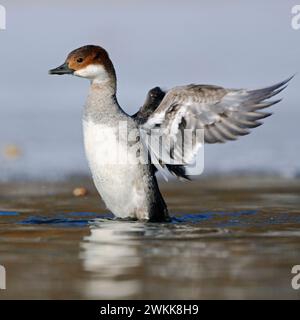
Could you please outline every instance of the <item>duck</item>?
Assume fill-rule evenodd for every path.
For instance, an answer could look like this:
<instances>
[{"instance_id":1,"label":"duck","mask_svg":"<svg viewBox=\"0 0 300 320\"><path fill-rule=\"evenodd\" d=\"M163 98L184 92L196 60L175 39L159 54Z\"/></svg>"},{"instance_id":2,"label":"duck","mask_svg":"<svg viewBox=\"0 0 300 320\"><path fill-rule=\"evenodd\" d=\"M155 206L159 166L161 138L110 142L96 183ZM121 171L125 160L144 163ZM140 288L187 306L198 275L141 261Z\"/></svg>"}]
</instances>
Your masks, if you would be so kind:
<instances>
[{"instance_id":1,"label":"duck","mask_svg":"<svg viewBox=\"0 0 300 320\"><path fill-rule=\"evenodd\" d=\"M116 219L135 220L150 222L167 222L171 221L167 206L160 191L157 178L157 172L172 174L180 180L192 180L187 169L195 163L198 154L203 148L204 144L224 143L248 134L263 123L262 119L269 117L273 113L264 111L282 99L270 99L285 89L292 77L271 86L255 90L241 89L229 89L214 85L192 84L174 87L168 90L155 87L149 91L143 104L135 114L128 115L119 104L117 98L117 79L114 66L107 51L102 47L95 45L87 45L71 51L62 65L49 71L50 75L72 75L90 80L90 86L83 113L83 126L84 148L94 183L108 210L112 212ZM182 146L188 144L187 148Z\"/></svg>"}]
</instances>

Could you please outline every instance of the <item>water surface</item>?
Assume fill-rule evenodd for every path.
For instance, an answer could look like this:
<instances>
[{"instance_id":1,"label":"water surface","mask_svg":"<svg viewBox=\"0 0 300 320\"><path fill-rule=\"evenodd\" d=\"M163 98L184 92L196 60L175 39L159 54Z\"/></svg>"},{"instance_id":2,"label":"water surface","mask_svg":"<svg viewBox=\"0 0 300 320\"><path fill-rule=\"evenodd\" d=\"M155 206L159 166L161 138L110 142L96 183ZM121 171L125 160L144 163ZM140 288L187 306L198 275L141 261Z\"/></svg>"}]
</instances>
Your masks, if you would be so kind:
<instances>
[{"instance_id":1,"label":"water surface","mask_svg":"<svg viewBox=\"0 0 300 320\"><path fill-rule=\"evenodd\" d=\"M0 206L0 262L7 270L7 290L0 292L1 299L13 298L54 299L74 298L79 299L192 299L223 298L227 299L258 298L288 298L299 299L300 293L291 288L291 267L300 263L300 181L264 180L228 177L223 179L203 179L198 182L163 184L163 190L173 218L172 223L158 224L150 223L115 221L105 208L89 181L81 182L91 191L87 197L73 198L72 189L80 182L76 181L53 183L14 183L1 185Z\"/></svg>"}]
</instances>

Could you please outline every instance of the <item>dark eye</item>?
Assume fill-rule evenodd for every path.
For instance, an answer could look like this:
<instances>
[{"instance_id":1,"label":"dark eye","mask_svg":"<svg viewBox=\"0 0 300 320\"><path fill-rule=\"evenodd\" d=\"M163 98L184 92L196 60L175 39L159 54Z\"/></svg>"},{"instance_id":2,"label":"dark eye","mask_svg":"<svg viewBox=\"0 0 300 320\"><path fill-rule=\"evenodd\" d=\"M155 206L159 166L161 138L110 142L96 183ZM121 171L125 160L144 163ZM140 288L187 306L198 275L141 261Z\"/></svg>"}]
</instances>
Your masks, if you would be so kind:
<instances>
[{"instance_id":1,"label":"dark eye","mask_svg":"<svg viewBox=\"0 0 300 320\"><path fill-rule=\"evenodd\" d=\"M82 63L83 62L83 58L78 58L77 61L78 63Z\"/></svg>"}]
</instances>

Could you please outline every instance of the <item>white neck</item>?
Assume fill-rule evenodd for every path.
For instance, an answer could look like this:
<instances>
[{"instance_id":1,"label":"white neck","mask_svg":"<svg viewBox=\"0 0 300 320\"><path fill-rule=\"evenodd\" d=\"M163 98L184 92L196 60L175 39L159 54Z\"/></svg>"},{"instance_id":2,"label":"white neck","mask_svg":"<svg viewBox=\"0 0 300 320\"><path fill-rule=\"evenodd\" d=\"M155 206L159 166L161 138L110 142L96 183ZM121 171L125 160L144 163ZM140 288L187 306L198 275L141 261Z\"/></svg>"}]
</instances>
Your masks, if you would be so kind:
<instances>
[{"instance_id":1,"label":"white neck","mask_svg":"<svg viewBox=\"0 0 300 320\"><path fill-rule=\"evenodd\" d=\"M103 65L97 64L91 64L87 66L86 67L76 71L74 73L75 76L82 77L91 80L92 85L93 84L97 84L105 86L105 85L112 86L116 87L116 81L115 76L114 76L107 72Z\"/></svg>"}]
</instances>

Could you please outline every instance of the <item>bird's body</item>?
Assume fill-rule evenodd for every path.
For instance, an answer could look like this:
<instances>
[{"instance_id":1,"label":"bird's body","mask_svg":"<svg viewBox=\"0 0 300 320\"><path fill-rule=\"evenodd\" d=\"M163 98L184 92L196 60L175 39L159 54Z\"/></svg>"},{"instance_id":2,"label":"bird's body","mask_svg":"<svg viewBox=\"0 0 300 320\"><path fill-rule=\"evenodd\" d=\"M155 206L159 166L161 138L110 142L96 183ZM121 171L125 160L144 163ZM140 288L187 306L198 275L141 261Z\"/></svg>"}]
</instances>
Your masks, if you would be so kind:
<instances>
[{"instance_id":1,"label":"bird's body","mask_svg":"<svg viewBox=\"0 0 300 320\"><path fill-rule=\"evenodd\" d=\"M142 220L148 220L156 215L156 210L163 211L167 214L166 208L161 201L161 196L157 184L155 176L152 171L152 167L145 155L147 154L141 141L138 141L138 124L120 108L110 88L104 87L100 84L95 84L91 86L89 95L84 109L83 126L85 150L95 185L110 212L111 210L118 218L130 218ZM133 133L129 140L123 133ZM145 157L142 161L137 161L137 152L140 157Z\"/></svg>"},{"instance_id":2,"label":"bird's body","mask_svg":"<svg viewBox=\"0 0 300 320\"><path fill-rule=\"evenodd\" d=\"M159 190L155 174L158 168L164 168L179 178L187 178L185 167L191 163L204 142L209 143L225 142L249 133L249 129L256 127L262 124L260 120L271 114L260 111L280 101L265 101L283 90L289 79L273 86L259 90L229 89L208 85L191 85L176 87L165 92L158 87L150 90L146 101L138 113L132 116L127 115L117 102L116 93L116 77L113 65L107 53L103 48L95 46L85 46L70 53L65 63L58 68L51 70L51 74L71 74L90 79L91 85L84 111L83 122L84 142L86 154L95 185L107 207L117 218L129 218L150 221L168 221L169 217L167 207ZM159 130L163 142L159 144L149 143L148 137L152 135L155 128ZM185 131L192 132L190 148L182 150L187 138L183 138ZM199 129L205 132L200 139L196 133Z\"/></svg>"}]
</instances>

